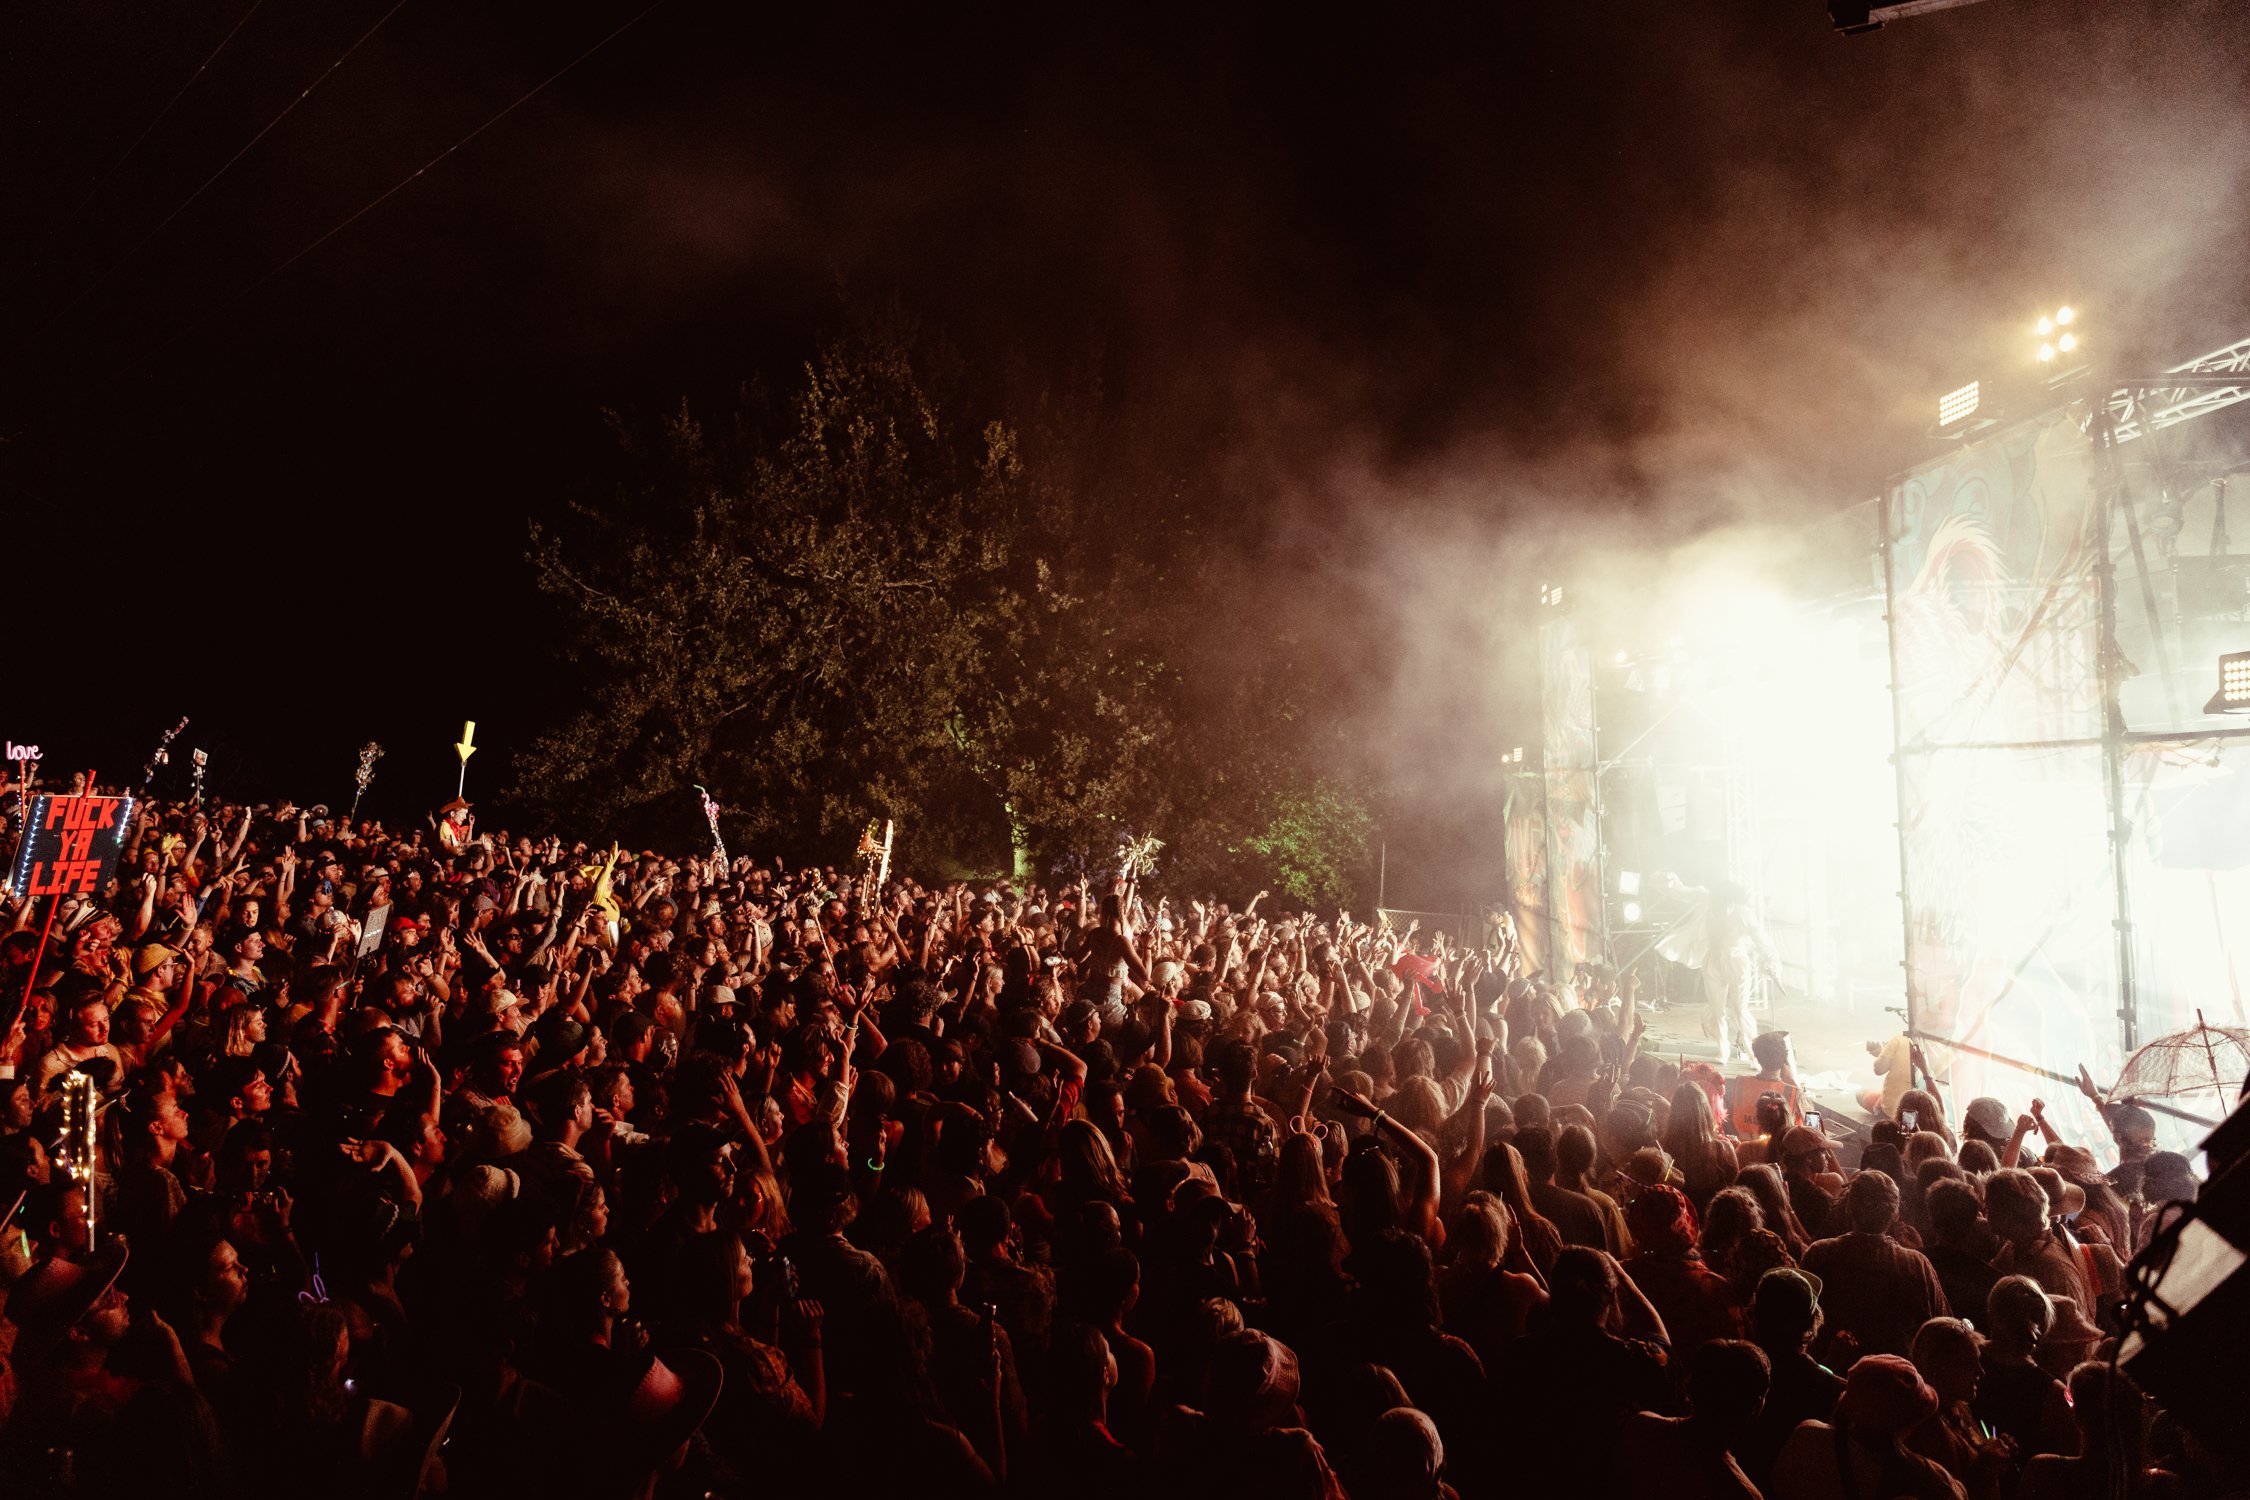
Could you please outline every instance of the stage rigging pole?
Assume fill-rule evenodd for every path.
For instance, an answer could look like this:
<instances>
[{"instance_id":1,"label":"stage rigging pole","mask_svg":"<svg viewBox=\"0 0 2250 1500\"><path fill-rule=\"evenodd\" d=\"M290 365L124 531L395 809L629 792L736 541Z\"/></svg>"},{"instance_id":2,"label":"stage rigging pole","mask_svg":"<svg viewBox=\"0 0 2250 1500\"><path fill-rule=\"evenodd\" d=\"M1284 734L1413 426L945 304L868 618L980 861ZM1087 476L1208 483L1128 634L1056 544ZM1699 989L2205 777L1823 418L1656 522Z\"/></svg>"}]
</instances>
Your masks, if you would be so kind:
<instances>
[{"instance_id":1,"label":"stage rigging pole","mask_svg":"<svg viewBox=\"0 0 2250 1500\"><path fill-rule=\"evenodd\" d=\"M1914 920L1909 881L1910 853L1905 821L1908 805L1904 726L1898 631L1894 615L1897 607L1892 509L1897 490L1895 483L1876 506L1878 541L1882 562L1885 597L1885 624L1889 661L1889 684L1894 736L1892 757L1895 790L1894 829L1897 835L1899 864L1899 898L1902 915L1902 943L1900 965L1904 987L1906 1032L1910 1035L1919 1035L1918 990L1913 964Z\"/></svg>"},{"instance_id":2,"label":"stage rigging pole","mask_svg":"<svg viewBox=\"0 0 2250 1500\"><path fill-rule=\"evenodd\" d=\"M2094 532L2093 565L2097 590L2096 674L2103 719L2103 755L2109 817L2108 831L2115 903L2114 920L2121 1055L2129 1058L2137 1044L2135 961L2128 860L2131 832L2126 812L2124 784L2125 728L2119 696L2115 569L2110 555L2116 508L2125 483L2116 452L2115 422L2110 403L2106 398L2095 405L2090 420L2098 467L2093 512L2089 522Z\"/></svg>"}]
</instances>

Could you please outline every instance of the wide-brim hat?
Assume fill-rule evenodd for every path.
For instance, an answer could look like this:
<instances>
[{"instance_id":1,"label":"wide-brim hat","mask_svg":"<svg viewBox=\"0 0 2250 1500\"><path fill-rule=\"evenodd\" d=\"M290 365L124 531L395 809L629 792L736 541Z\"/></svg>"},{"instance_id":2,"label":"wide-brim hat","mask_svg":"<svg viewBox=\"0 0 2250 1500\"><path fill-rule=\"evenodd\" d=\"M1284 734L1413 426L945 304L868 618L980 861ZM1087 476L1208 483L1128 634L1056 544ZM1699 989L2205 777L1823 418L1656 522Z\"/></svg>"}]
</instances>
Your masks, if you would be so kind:
<instances>
[{"instance_id":1,"label":"wide-brim hat","mask_svg":"<svg viewBox=\"0 0 2250 1500\"><path fill-rule=\"evenodd\" d=\"M715 1355L701 1349L677 1348L660 1352L627 1395L621 1413L623 1429L616 1457L633 1478L655 1465L661 1465L686 1444L714 1410L723 1386L723 1368Z\"/></svg>"},{"instance_id":2,"label":"wide-brim hat","mask_svg":"<svg viewBox=\"0 0 2250 1500\"><path fill-rule=\"evenodd\" d=\"M1836 1412L1853 1429L1893 1437L1900 1436L1937 1411L1941 1400L1908 1359L1894 1355L1878 1354L1864 1357L1852 1365Z\"/></svg>"},{"instance_id":3,"label":"wide-brim hat","mask_svg":"<svg viewBox=\"0 0 2250 1500\"><path fill-rule=\"evenodd\" d=\"M89 1312L114 1285L127 1260L127 1246L115 1241L81 1263L52 1258L28 1270L8 1292L6 1315L19 1329L11 1357L19 1372L29 1372L49 1355L75 1324Z\"/></svg>"}]
</instances>

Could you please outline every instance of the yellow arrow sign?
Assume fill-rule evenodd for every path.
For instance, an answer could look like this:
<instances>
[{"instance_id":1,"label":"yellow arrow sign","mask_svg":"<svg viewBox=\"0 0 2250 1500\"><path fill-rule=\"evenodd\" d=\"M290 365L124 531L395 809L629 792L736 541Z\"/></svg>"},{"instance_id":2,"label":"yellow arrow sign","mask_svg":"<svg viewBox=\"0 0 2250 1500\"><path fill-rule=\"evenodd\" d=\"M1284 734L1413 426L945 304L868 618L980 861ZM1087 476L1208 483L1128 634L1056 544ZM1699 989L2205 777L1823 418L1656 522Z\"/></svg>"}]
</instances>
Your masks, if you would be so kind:
<instances>
[{"instance_id":1,"label":"yellow arrow sign","mask_svg":"<svg viewBox=\"0 0 2250 1500\"><path fill-rule=\"evenodd\" d=\"M465 722L461 739L454 746L460 760L464 766L476 748L473 742L475 727L475 720Z\"/></svg>"}]
</instances>

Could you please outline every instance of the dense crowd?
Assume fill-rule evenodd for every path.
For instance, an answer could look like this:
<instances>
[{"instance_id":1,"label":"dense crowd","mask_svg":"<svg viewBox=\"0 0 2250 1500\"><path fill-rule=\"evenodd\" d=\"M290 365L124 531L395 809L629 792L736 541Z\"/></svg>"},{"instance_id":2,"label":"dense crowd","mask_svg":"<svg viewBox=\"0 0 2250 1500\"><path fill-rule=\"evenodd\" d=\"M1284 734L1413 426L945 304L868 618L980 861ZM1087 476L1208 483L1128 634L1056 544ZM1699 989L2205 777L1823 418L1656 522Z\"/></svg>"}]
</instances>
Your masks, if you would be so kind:
<instances>
[{"instance_id":1,"label":"dense crowd","mask_svg":"<svg viewBox=\"0 0 2250 1500\"><path fill-rule=\"evenodd\" d=\"M0 1285L0 1495L19 1496L975 1495L1397 1497L1570 1494L1806 1500L2217 1495L2222 1476L2107 1363L2122 1261L2196 1181L2131 1105L2112 1106L2101 1156L1989 1098L1953 1115L1927 1090L1902 1090L1849 1171L1803 1113L1786 1037L1766 1031L1746 1075L1644 1055L1635 985L1526 976L1504 926L1465 936L1155 895L1137 885L937 884L746 857L633 855L439 824L400 832L296 809L142 804L101 900L20 904L0 949ZM69 1074L87 1074L103 1102L93 1194L52 1158Z\"/></svg>"}]
</instances>

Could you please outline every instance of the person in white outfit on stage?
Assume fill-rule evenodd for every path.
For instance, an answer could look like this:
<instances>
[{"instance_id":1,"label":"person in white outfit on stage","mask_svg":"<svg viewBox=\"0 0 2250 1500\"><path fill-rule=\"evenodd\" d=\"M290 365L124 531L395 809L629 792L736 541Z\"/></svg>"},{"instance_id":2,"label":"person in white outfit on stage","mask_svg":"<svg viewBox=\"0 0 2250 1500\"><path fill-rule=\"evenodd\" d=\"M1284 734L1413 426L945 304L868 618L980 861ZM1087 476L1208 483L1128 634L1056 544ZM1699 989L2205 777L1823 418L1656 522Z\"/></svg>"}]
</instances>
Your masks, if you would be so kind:
<instances>
[{"instance_id":1,"label":"person in white outfit on stage","mask_svg":"<svg viewBox=\"0 0 2250 1500\"><path fill-rule=\"evenodd\" d=\"M1674 877L1666 877L1673 891L1692 898L1695 909L1656 946L1665 957L1699 972L1706 1004L1705 1033L1717 1042L1721 1066L1732 1062L1738 1050L1744 1060L1751 1060L1750 1040L1757 1032L1748 1009L1760 971L1778 977L1779 957L1774 945L1750 909L1745 891L1725 881L1708 890L1686 887Z\"/></svg>"}]
</instances>

